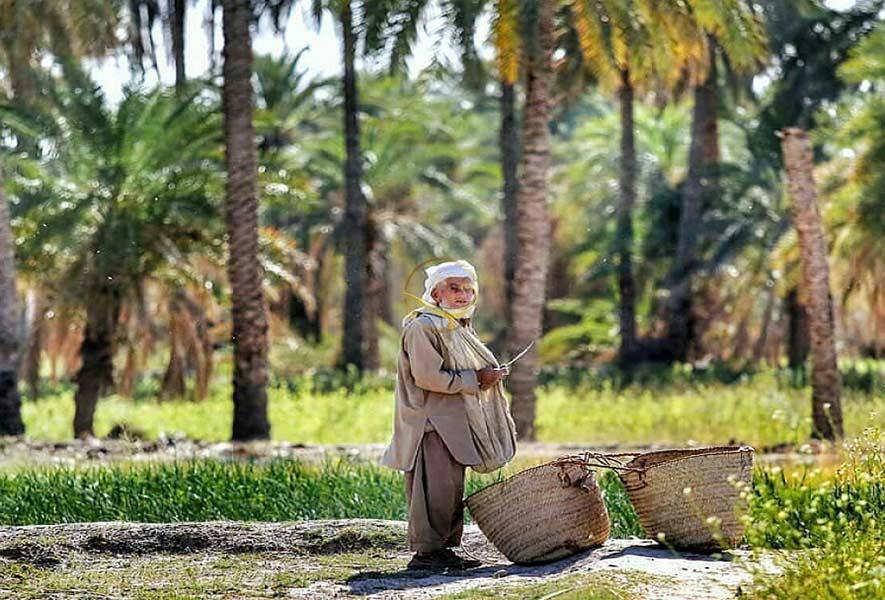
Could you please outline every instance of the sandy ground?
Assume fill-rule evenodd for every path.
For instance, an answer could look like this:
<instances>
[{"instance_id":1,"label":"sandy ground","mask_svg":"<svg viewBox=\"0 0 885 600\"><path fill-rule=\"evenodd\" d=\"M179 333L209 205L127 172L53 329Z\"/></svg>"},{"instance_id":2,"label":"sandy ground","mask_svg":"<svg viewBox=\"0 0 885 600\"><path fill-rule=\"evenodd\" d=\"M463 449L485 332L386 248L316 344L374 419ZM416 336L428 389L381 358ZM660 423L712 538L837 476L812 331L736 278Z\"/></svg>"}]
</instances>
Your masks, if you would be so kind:
<instances>
[{"instance_id":1,"label":"sandy ground","mask_svg":"<svg viewBox=\"0 0 885 600\"><path fill-rule=\"evenodd\" d=\"M493 547L474 524L466 528L463 546L470 554L483 560L483 567L453 574L434 574L421 577L385 577L356 580L344 585L318 583L292 596L300 598L349 597L356 596L375 599L416 599L441 597L471 589L530 585L578 574L605 572L605 577L623 584L640 597L679 600L714 600L735 598L740 586L746 588L752 579L749 567L749 552L735 551L719 558L689 554L679 555L649 540L629 539L608 540L602 547L545 565L521 566L512 564Z\"/></svg>"},{"instance_id":2,"label":"sandy ground","mask_svg":"<svg viewBox=\"0 0 885 600\"><path fill-rule=\"evenodd\" d=\"M338 598L416 599L442 597L471 590L510 589L563 579L580 583L579 575L600 575L633 598L708 600L734 598L752 579L749 553L739 550L719 558L688 554L678 555L648 540L609 540L604 546L556 562L537 566L517 566L501 556L474 525L466 528L463 548L484 561L482 568L453 572L408 571L405 567L409 554L405 546L405 522L374 520L339 520L290 523L246 523L224 522L162 524L100 523L0 528L0 598L96 598L164 597L170 589L196 591L192 597L233 598L283 597L309 599Z\"/></svg>"}]
</instances>

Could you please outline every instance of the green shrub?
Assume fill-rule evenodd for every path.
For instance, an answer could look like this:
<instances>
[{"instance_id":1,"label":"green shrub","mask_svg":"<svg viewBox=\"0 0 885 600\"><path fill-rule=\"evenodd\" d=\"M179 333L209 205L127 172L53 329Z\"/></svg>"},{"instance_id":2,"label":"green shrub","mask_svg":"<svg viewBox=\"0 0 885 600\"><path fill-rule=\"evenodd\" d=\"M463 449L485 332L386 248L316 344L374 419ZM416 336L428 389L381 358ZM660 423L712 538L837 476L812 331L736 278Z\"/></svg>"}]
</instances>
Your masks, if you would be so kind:
<instances>
[{"instance_id":1,"label":"green shrub","mask_svg":"<svg viewBox=\"0 0 885 600\"><path fill-rule=\"evenodd\" d=\"M776 562L783 572L779 575L757 573L753 595L759 599L796 600L808 598L811 589L815 598L825 600L869 600L885 597L885 457L885 436L878 428L870 428L861 436L846 445L847 459L830 481L815 473L788 478L781 472L763 471L756 477L747 537L757 548L793 549L778 554Z\"/></svg>"}]
</instances>

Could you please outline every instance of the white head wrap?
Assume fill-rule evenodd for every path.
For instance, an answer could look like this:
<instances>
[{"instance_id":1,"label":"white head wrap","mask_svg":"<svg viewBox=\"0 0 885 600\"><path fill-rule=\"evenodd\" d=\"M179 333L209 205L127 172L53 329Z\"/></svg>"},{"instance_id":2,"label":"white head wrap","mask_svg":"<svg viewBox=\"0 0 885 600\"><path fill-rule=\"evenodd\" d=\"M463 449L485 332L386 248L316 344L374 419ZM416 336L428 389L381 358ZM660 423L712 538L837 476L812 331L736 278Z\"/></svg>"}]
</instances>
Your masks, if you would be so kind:
<instances>
[{"instance_id":1,"label":"white head wrap","mask_svg":"<svg viewBox=\"0 0 885 600\"><path fill-rule=\"evenodd\" d=\"M422 299L429 304L435 305L436 302L431 295L436 286L449 278L468 278L472 281L476 295L479 293L477 276L475 268L468 262L464 260L458 260L442 263L429 267L425 270L426 276L425 283L425 287Z\"/></svg>"}]
</instances>

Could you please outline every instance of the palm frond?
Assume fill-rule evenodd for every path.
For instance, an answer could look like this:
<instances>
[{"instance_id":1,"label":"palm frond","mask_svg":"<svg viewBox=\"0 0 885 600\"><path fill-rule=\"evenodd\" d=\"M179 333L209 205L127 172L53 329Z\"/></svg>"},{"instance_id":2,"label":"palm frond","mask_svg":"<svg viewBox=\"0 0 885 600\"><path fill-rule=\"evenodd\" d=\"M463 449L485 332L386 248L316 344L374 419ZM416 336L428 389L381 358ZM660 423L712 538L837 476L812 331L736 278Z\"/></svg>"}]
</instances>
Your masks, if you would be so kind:
<instances>
[{"instance_id":1,"label":"palm frond","mask_svg":"<svg viewBox=\"0 0 885 600\"><path fill-rule=\"evenodd\" d=\"M519 3L515 0L497 0L492 23L492 42L496 51L496 63L500 80L506 84L514 84L517 80L519 71L521 46Z\"/></svg>"}]
</instances>

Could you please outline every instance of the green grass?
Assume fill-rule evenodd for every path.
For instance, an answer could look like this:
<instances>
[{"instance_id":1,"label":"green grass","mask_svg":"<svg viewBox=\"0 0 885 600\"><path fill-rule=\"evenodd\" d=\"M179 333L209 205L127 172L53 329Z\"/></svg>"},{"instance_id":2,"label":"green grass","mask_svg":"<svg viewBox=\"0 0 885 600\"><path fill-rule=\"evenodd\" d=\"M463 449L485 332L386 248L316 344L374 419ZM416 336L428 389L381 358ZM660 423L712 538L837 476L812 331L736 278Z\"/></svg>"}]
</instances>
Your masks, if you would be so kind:
<instances>
[{"instance_id":1,"label":"green grass","mask_svg":"<svg viewBox=\"0 0 885 600\"><path fill-rule=\"evenodd\" d=\"M804 600L810 597L809 590L814 590L814 598L820 600L879 600L885 596L885 531L880 526L877 532L865 532L845 531L839 543L829 543L821 547L795 554L780 561L785 570L780 577L760 576L753 596L761 600Z\"/></svg>"},{"instance_id":2,"label":"green grass","mask_svg":"<svg viewBox=\"0 0 885 600\"><path fill-rule=\"evenodd\" d=\"M383 468L340 461L317 466L279 460L265 464L194 461L148 465L118 464L106 467L79 468L61 467L26 470L0 476L0 525L24 525L119 520L141 522L199 521L217 520L264 521L352 518L406 519L406 509L402 474ZM617 478L608 474L600 478L613 523L613 535L627 536L639 533L636 517ZM494 482L504 475L478 475L471 472L467 482L468 494Z\"/></svg>"},{"instance_id":3,"label":"green grass","mask_svg":"<svg viewBox=\"0 0 885 600\"><path fill-rule=\"evenodd\" d=\"M798 444L807 440L810 432L810 390L781 385L772 375L760 375L745 382L728 385L716 383L697 385L678 384L656 387L633 386L620 390L610 386L586 391L552 387L539 397L537 421L539 436L542 440L598 443L661 443L683 446L689 439L704 444L721 444L733 441L761 447L784 443ZM856 435L873 421L885 426L885 394L870 396L855 392L845 392L843 410L847 436Z\"/></svg>"},{"instance_id":4,"label":"green grass","mask_svg":"<svg viewBox=\"0 0 885 600\"><path fill-rule=\"evenodd\" d=\"M753 596L761 600L797 600L808 598L809 590L814 590L814 597L823 600L871 600L885 597L885 434L877 428L870 428L847 446L848 459L829 480L814 473L787 478L780 472L765 472L757 477L747 537L757 547L794 549L777 555L777 562L783 572L777 576L760 572L756 574Z\"/></svg>"},{"instance_id":5,"label":"green grass","mask_svg":"<svg viewBox=\"0 0 885 600\"><path fill-rule=\"evenodd\" d=\"M746 537L753 547L779 549L804 549L824 545L835 535L851 530L862 532L876 526L876 521L885 517L885 481L847 481L840 477L828 478L813 470L793 472L789 477L779 469L763 469L756 472Z\"/></svg>"},{"instance_id":6,"label":"green grass","mask_svg":"<svg viewBox=\"0 0 885 600\"><path fill-rule=\"evenodd\" d=\"M362 444L387 442L392 428L393 411L392 393L383 389L363 389L351 392L343 388L336 391L316 392L310 389L290 389L279 387L269 389L269 415L274 439L313 444ZM168 436L182 434L193 439L209 441L222 441L230 439L233 410L229 387L217 385L206 400L198 402L180 400L161 402L150 400L136 401L113 395L100 401L95 416L95 431L98 436L105 436L115 424L125 422L142 431L148 439L155 439L161 434ZM36 402L23 402L22 411L29 439L53 441L70 439L74 410L72 390L66 389L48 395Z\"/></svg>"},{"instance_id":7,"label":"green grass","mask_svg":"<svg viewBox=\"0 0 885 600\"><path fill-rule=\"evenodd\" d=\"M539 441L599 444L621 443L630 444L665 443L679 446L691 440L706 444L723 444L732 440L760 447L783 443L802 443L810 433L810 390L794 388L781 382L773 375L762 374L735 384L712 383L695 385L680 383L619 389L610 384L594 387L549 386L539 390L537 416ZM392 391L380 380L341 388L339 379L321 374L314 377L280 381L269 392L269 408L273 439L310 444L344 444L387 443L391 432L393 412ZM232 412L229 388L219 384L204 402L132 400L114 396L100 400L95 419L95 434L104 437L115 423L125 422L143 431L148 438L179 433L198 440L219 441L230 439ZM30 439L55 441L70 439L73 414L73 390L69 388L55 391L37 402L24 402L23 415ZM885 393L869 394L846 390L843 402L847 435L857 435L867 425L885 426Z\"/></svg>"}]
</instances>

